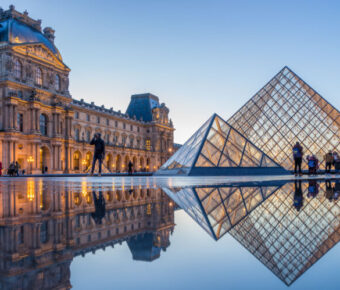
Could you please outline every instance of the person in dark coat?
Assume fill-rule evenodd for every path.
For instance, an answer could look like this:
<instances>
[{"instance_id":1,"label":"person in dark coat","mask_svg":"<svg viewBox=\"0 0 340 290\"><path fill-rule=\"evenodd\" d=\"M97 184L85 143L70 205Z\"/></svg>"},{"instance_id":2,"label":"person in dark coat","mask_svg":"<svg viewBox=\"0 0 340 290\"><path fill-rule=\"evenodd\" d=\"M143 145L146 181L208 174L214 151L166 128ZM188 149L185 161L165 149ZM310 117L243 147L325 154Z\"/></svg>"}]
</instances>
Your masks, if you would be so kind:
<instances>
[{"instance_id":1,"label":"person in dark coat","mask_svg":"<svg viewBox=\"0 0 340 290\"><path fill-rule=\"evenodd\" d=\"M102 224L102 220L104 217L106 212L105 205L105 200L101 191L99 191L99 194L98 199L96 194L93 190L93 197L95 209L95 212L91 213L91 215L94 220L96 224Z\"/></svg>"},{"instance_id":2,"label":"person in dark coat","mask_svg":"<svg viewBox=\"0 0 340 290\"><path fill-rule=\"evenodd\" d=\"M302 208L303 204L303 195L301 185L301 180L298 181L298 183L295 179L295 187L294 202L294 206L298 212Z\"/></svg>"},{"instance_id":3,"label":"person in dark coat","mask_svg":"<svg viewBox=\"0 0 340 290\"><path fill-rule=\"evenodd\" d=\"M90 145L94 145L95 146L94 150L94 154L91 172L91 175L93 175L96 162L98 159L99 165L99 169L98 176L101 176L101 171L102 163L104 158L105 152L105 144L103 140L101 139L101 135L100 133L96 133L90 143Z\"/></svg>"},{"instance_id":4,"label":"person in dark coat","mask_svg":"<svg viewBox=\"0 0 340 290\"><path fill-rule=\"evenodd\" d=\"M128 174L131 175L132 175L133 169L133 163L130 161L129 160L128 167Z\"/></svg>"},{"instance_id":5,"label":"person in dark coat","mask_svg":"<svg viewBox=\"0 0 340 290\"><path fill-rule=\"evenodd\" d=\"M295 146L293 148L294 167L294 171L295 175L302 175L301 164L302 166L303 149L299 142L296 142ZM298 172L297 170L298 168Z\"/></svg>"}]
</instances>

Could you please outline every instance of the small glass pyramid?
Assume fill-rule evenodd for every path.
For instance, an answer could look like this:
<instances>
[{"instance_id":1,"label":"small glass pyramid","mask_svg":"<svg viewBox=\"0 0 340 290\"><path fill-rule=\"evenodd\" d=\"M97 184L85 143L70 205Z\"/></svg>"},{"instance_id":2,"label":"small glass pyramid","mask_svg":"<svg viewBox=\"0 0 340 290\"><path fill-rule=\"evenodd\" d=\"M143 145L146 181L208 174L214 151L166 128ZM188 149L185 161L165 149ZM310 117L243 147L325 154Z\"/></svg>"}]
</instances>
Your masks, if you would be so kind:
<instances>
[{"instance_id":1,"label":"small glass pyramid","mask_svg":"<svg viewBox=\"0 0 340 290\"><path fill-rule=\"evenodd\" d=\"M164 187L162 190L198 224L213 238L217 240L219 239L248 215L258 206L279 189L282 185L279 181L278 184L265 184L254 186L255 185L230 186L202 186L192 187L172 188Z\"/></svg>"},{"instance_id":2,"label":"small glass pyramid","mask_svg":"<svg viewBox=\"0 0 340 290\"><path fill-rule=\"evenodd\" d=\"M165 164L163 164L156 174L206 175L239 175L284 174L288 172L284 169L236 130L215 113Z\"/></svg>"}]
</instances>

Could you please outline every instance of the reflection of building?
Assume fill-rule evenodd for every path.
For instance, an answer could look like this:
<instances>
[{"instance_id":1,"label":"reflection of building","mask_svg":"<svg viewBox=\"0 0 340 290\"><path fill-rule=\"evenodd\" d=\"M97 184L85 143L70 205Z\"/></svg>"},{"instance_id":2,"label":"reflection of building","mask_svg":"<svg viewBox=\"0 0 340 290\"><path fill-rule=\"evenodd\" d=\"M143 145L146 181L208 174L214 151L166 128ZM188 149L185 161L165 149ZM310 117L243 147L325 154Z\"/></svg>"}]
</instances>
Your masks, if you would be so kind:
<instances>
[{"instance_id":1,"label":"reflection of building","mask_svg":"<svg viewBox=\"0 0 340 290\"><path fill-rule=\"evenodd\" d=\"M84 182L81 186L70 187L60 182L36 182L31 179L24 183L2 183L0 197L0 253L2 260L0 267L0 289L70 289L70 265L74 256L81 255L126 241L130 248L134 259L149 261L159 258L161 250L165 250L170 245L169 237L174 227L174 211L173 204L167 196L158 189L148 188L131 188L119 190L109 187ZM94 199L101 193L105 200L105 213L100 223L95 223L92 213L94 212ZM133 247L139 239L144 241L144 247Z\"/></svg>"},{"instance_id":2,"label":"reflection of building","mask_svg":"<svg viewBox=\"0 0 340 290\"><path fill-rule=\"evenodd\" d=\"M240 243L256 257L287 285L291 284L306 271L340 240L340 207L337 200L333 198L336 189L338 199L340 186L339 180L335 185L329 183L328 187L322 184L318 188L315 180L310 183L302 183L301 189L301 207L298 211L294 206L296 191L294 183L290 183L269 181L255 184L246 183L232 186L205 186L174 188L164 188L163 190L206 231L216 240L228 232ZM307 197L308 193L315 198Z\"/></svg>"},{"instance_id":3,"label":"reflection of building","mask_svg":"<svg viewBox=\"0 0 340 290\"><path fill-rule=\"evenodd\" d=\"M135 170L153 171L166 161L173 151L173 124L168 118L169 109L164 104L160 104L158 97L151 94L133 95L126 114L109 109L73 99L68 89L70 69L65 65L60 53L54 44L54 29L47 27L42 31L40 20L34 20L28 16L28 12L18 13L12 5L8 11L0 10L0 86L1 90L0 99L0 159L3 164L3 168L8 168L10 162L17 161L21 164L21 169L32 169L32 173L40 173L42 168L47 167L49 173L74 172L84 172L90 166L93 148L88 144L95 132L100 132L107 145L107 154L104 164L108 171L126 171L129 160L133 162Z\"/></svg>"},{"instance_id":4,"label":"reflection of building","mask_svg":"<svg viewBox=\"0 0 340 290\"><path fill-rule=\"evenodd\" d=\"M156 174L175 174L198 175L261 175L284 174L288 172L269 157L216 114L209 118L170 159L160 167Z\"/></svg>"},{"instance_id":5,"label":"reflection of building","mask_svg":"<svg viewBox=\"0 0 340 290\"><path fill-rule=\"evenodd\" d=\"M293 168L292 147L298 140L304 148L305 155L315 154L320 161L324 160L324 155L330 150L340 152L340 112L325 100L314 90L293 72L285 66L279 73L258 92L237 112L227 121L245 136L271 158L288 170ZM323 169L325 165L322 161L320 165ZM306 164L302 164L306 168Z\"/></svg>"}]
</instances>

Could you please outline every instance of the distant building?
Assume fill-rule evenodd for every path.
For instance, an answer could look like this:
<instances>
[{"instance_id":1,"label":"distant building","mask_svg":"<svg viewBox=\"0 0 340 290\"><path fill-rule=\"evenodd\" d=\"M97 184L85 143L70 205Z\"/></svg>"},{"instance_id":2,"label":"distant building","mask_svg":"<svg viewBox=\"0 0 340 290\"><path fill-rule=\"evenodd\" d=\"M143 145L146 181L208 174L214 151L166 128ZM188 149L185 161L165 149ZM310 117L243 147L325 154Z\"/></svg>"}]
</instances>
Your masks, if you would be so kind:
<instances>
[{"instance_id":1,"label":"distant building","mask_svg":"<svg viewBox=\"0 0 340 290\"><path fill-rule=\"evenodd\" d=\"M41 21L30 18L27 12L20 13L11 6L8 11L0 10L0 160L6 170L12 161L18 161L22 169L34 173L41 173L44 168L50 173L78 173L90 170L93 148L88 144L95 132L100 132L107 146L104 166L108 172L123 172L127 170L127 164L132 160L135 171L154 171L173 154L173 125L168 116L169 110L164 103L160 104L158 97L151 94L133 95L125 113L72 98L68 89L70 68L65 65L59 51L54 44L54 31L51 27L41 28Z\"/></svg>"}]
</instances>

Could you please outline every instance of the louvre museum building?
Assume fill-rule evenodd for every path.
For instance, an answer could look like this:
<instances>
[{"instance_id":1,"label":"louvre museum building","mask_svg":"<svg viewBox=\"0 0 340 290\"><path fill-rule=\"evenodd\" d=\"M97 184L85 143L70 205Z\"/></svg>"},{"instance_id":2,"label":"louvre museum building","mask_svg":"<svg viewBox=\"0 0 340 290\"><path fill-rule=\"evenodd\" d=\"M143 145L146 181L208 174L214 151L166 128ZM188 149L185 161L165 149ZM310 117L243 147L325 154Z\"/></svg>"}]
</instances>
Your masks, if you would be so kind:
<instances>
[{"instance_id":1,"label":"louvre museum building","mask_svg":"<svg viewBox=\"0 0 340 290\"><path fill-rule=\"evenodd\" d=\"M172 155L173 147L173 126L168 117L169 110L164 103L160 103L158 97L151 94L132 95L126 114L107 108L72 98L68 89L70 69L64 64L62 57L54 43L55 31L48 26L42 30L41 21L30 18L27 12L20 13L11 6L8 11L0 10L0 157L3 169L7 169L10 163L17 161L27 173L41 173L43 169L50 173L78 173L87 172L91 166L93 150L89 143L95 133L100 132L106 144L106 154L104 162L104 172L123 172L127 170L127 165L131 160L135 171L154 171Z\"/></svg>"}]
</instances>

